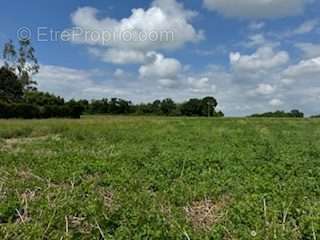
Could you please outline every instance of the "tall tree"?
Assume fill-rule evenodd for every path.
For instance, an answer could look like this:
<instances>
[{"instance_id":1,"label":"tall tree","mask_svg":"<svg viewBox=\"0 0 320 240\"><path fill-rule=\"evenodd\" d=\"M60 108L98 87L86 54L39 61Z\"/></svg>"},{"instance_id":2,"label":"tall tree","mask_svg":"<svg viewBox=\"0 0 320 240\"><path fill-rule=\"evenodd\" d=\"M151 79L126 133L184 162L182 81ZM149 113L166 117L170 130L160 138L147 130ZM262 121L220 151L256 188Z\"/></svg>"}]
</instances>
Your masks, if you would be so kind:
<instances>
[{"instance_id":1,"label":"tall tree","mask_svg":"<svg viewBox=\"0 0 320 240\"><path fill-rule=\"evenodd\" d=\"M10 42L5 43L3 51L4 66L5 68L10 70L14 72L16 69L16 57L17 53L14 45L12 40L8 41Z\"/></svg>"},{"instance_id":2,"label":"tall tree","mask_svg":"<svg viewBox=\"0 0 320 240\"><path fill-rule=\"evenodd\" d=\"M189 99L188 101L183 103L181 107L181 111L182 115L189 116L201 116L202 112L202 101L198 99L194 98L193 99Z\"/></svg>"},{"instance_id":3,"label":"tall tree","mask_svg":"<svg viewBox=\"0 0 320 240\"><path fill-rule=\"evenodd\" d=\"M17 52L12 40L5 44L3 53L3 57L5 61L5 67L18 75L18 79L21 83L23 87L24 91L33 90L35 89L36 82L32 80L32 76L38 73L40 67L37 59L35 55L35 49L32 47L30 39L21 39L19 42L19 49Z\"/></svg>"},{"instance_id":4,"label":"tall tree","mask_svg":"<svg viewBox=\"0 0 320 240\"><path fill-rule=\"evenodd\" d=\"M20 80L22 84L25 89L30 90L34 89L34 85L36 85L36 82L32 80L32 76L38 73L40 68L38 62L38 61L35 55L35 49L32 47L30 39L23 39L19 41L20 45L19 52L18 63L17 67L19 80Z\"/></svg>"},{"instance_id":5,"label":"tall tree","mask_svg":"<svg viewBox=\"0 0 320 240\"><path fill-rule=\"evenodd\" d=\"M1 69L0 67L0 99L1 101L10 102L15 102L21 99L23 95L23 89L21 84L16 75L6 67L2 67Z\"/></svg>"},{"instance_id":6,"label":"tall tree","mask_svg":"<svg viewBox=\"0 0 320 240\"><path fill-rule=\"evenodd\" d=\"M207 116L209 117L214 116L215 112L215 108L217 107L217 100L213 97L206 97L202 99L201 103L202 113L201 115L203 116Z\"/></svg>"},{"instance_id":7,"label":"tall tree","mask_svg":"<svg viewBox=\"0 0 320 240\"><path fill-rule=\"evenodd\" d=\"M172 99L168 98L166 99L164 99L161 103L161 107L160 105L161 111L163 114L168 116L172 114L176 108L176 104L175 103Z\"/></svg>"}]
</instances>

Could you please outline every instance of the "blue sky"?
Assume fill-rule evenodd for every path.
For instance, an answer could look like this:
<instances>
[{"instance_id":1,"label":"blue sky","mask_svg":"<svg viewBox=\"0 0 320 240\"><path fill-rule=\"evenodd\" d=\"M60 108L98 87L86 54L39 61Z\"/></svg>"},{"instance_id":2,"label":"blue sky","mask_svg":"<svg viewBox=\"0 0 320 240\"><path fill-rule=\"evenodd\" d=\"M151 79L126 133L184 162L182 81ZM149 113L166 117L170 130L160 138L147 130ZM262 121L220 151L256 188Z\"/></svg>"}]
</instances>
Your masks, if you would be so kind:
<instances>
[{"instance_id":1,"label":"blue sky","mask_svg":"<svg viewBox=\"0 0 320 240\"><path fill-rule=\"evenodd\" d=\"M43 1L30 0L27 5L17 0L3 0L0 12L0 45L10 39L17 40L17 31L22 28L29 28L41 67L40 73L35 78L39 84L39 89L69 98L83 98L120 97L138 102L147 101L169 97L179 101L194 97L215 96L218 100L220 108L229 116L241 116L253 113L280 109L287 110L298 108L309 114L320 114L319 102L320 98L320 2L311 0L181 0L99 1L95 0ZM138 32L159 34L164 31L173 33L174 39L140 39L133 41L114 39L101 39L102 33L124 32L133 34ZM73 37L67 40L61 39L59 35L63 30ZM58 40L50 39L49 30L58 34ZM92 32L99 34L100 39L92 39ZM38 32L40 27L43 34L40 42ZM81 28L81 34L76 33Z\"/></svg>"}]
</instances>

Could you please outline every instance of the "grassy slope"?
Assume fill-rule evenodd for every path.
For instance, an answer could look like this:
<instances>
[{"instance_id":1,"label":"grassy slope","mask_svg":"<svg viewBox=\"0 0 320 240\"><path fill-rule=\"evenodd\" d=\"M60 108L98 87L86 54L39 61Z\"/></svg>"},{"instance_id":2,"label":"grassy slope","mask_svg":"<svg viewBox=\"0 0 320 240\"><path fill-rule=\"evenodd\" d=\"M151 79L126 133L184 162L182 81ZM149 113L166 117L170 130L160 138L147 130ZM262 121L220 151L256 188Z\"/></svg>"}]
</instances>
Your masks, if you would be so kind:
<instances>
[{"instance_id":1,"label":"grassy slope","mask_svg":"<svg viewBox=\"0 0 320 240\"><path fill-rule=\"evenodd\" d=\"M320 122L316 120L262 119L210 119L101 117L78 120L0 121L0 239L189 239L313 239L320 231Z\"/></svg>"}]
</instances>

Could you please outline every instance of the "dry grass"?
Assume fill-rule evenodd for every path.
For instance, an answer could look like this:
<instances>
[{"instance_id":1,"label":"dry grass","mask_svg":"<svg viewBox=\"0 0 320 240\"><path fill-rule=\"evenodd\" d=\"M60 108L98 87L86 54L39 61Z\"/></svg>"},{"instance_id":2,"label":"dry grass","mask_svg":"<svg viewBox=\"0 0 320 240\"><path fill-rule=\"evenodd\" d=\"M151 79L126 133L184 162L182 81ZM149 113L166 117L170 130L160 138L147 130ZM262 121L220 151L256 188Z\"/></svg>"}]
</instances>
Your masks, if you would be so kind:
<instances>
[{"instance_id":1,"label":"dry grass","mask_svg":"<svg viewBox=\"0 0 320 240\"><path fill-rule=\"evenodd\" d=\"M105 189L100 189L99 192L103 199L104 206L108 209L110 210L111 209L114 207L114 195L111 191L103 190Z\"/></svg>"},{"instance_id":2,"label":"dry grass","mask_svg":"<svg viewBox=\"0 0 320 240\"><path fill-rule=\"evenodd\" d=\"M230 200L226 197L222 197L219 201L213 201L208 199L197 201L192 202L192 203L184 208L187 218L187 219L192 225L195 230L208 231L210 231L214 225L220 222L225 215L227 213L224 211Z\"/></svg>"},{"instance_id":3,"label":"dry grass","mask_svg":"<svg viewBox=\"0 0 320 240\"><path fill-rule=\"evenodd\" d=\"M30 221L31 221L31 215L30 215L28 210L29 206L29 203L35 199L36 197L36 191L27 190L21 194L17 193L20 200L20 205L23 207L20 209L16 209L17 217L16 223L19 224L24 224Z\"/></svg>"},{"instance_id":4,"label":"dry grass","mask_svg":"<svg viewBox=\"0 0 320 240\"><path fill-rule=\"evenodd\" d=\"M16 175L18 178L24 180L22 181L26 181L30 180L35 179L39 181L46 182L46 180L45 179L38 176L32 173L31 170L27 169L22 169L24 170L20 169L15 169Z\"/></svg>"},{"instance_id":5,"label":"dry grass","mask_svg":"<svg viewBox=\"0 0 320 240\"><path fill-rule=\"evenodd\" d=\"M319 216L320 206L319 173L319 121L234 119L160 118L100 118L73 120L18 121L0 122L0 239L113 239L225 239L280 239L312 239L320 233ZM261 204L264 197L266 201L265 207ZM266 161L265 154L272 151ZM3 145L10 150L2 151Z\"/></svg>"},{"instance_id":6,"label":"dry grass","mask_svg":"<svg viewBox=\"0 0 320 240\"><path fill-rule=\"evenodd\" d=\"M20 145L29 144L31 144L35 142L39 142L47 140L52 136L49 135L47 136L35 137L31 137L15 138L1 139L0 150L7 151L16 151L18 150Z\"/></svg>"},{"instance_id":7,"label":"dry grass","mask_svg":"<svg viewBox=\"0 0 320 240\"><path fill-rule=\"evenodd\" d=\"M70 216L66 219L68 219L68 224L69 224L71 229L77 229L80 233L85 234L90 234L92 230L94 227L93 225L89 223L85 217L82 217Z\"/></svg>"}]
</instances>

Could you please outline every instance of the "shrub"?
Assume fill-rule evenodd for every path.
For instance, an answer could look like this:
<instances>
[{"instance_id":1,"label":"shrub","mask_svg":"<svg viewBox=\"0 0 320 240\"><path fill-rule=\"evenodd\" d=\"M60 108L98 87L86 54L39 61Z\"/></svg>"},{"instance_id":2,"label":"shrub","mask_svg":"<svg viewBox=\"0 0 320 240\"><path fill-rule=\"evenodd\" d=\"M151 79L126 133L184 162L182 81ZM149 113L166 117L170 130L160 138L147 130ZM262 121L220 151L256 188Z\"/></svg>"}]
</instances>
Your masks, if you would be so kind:
<instances>
[{"instance_id":1,"label":"shrub","mask_svg":"<svg viewBox=\"0 0 320 240\"><path fill-rule=\"evenodd\" d=\"M65 107L66 112L68 116L69 117L77 119L79 119L84 110L84 107L79 103L72 100L66 104Z\"/></svg>"},{"instance_id":2,"label":"shrub","mask_svg":"<svg viewBox=\"0 0 320 240\"><path fill-rule=\"evenodd\" d=\"M15 116L13 117L18 118L31 119L35 118L39 118L40 116L40 110L38 106L30 104L25 104L21 103L23 104L12 104L11 107L13 108L13 112Z\"/></svg>"},{"instance_id":3,"label":"shrub","mask_svg":"<svg viewBox=\"0 0 320 240\"><path fill-rule=\"evenodd\" d=\"M40 116L40 110L37 106L29 104L24 104L22 103L18 104L14 104L0 103L0 118L22 118L26 119L39 118Z\"/></svg>"},{"instance_id":4,"label":"shrub","mask_svg":"<svg viewBox=\"0 0 320 240\"><path fill-rule=\"evenodd\" d=\"M264 117L269 118L267 117L274 118L304 118L304 113L299 111L300 110L293 110L289 112L280 111L272 112L268 112L260 114L256 114L249 116L252 117Z\"/></svg>"},{"instance_id":5,"label":"shrub","mask_svg":"<svg viewBox=\"0 0 320 240\"><path fill-rule=\"evenodd\" d=\"M39 106L57 105L62 106L60 105L64 105L64 99L60 97L49 93L37 91L28 91L24 94L24 98L23 99L25 103L32 104Z\"/></svg>"},{"instance_id":6,"label":"shrub","mask_svg":"<svg viewBox=\"0 0 320 240\"><path fill-rule=\"evenodd\" d=\"M0 100L7 102L11 102L16 101L21 99L23 95L23 88L21 83L18 79L15 73L4 67L0 67Z\"/></svg>"},{"instance_id":7,"label":"shrub","mask_svg":"<svg viewBox=\"0 0 320 240\"><path fill-rule=\"evenodd\" d=\"M11 116L11 110L9 105L3 102L0 102L0 118L10 118Z\"/></svg>"},{"instance_id":8,"label":"shrub","mask_svg":"<svg viewBox=\"0 0 320 240\"><path fill-rule=\"evenodd\" d=\"M0 102L0 118L22 118L26 119L47 118L80 118L83 111L83 107L77 103L71 104L61 105L63 106L57 105L49 105L40 107L36 105L30 104L21 103L17 104L11 104Z\"/></svg>"}]
</instances>

